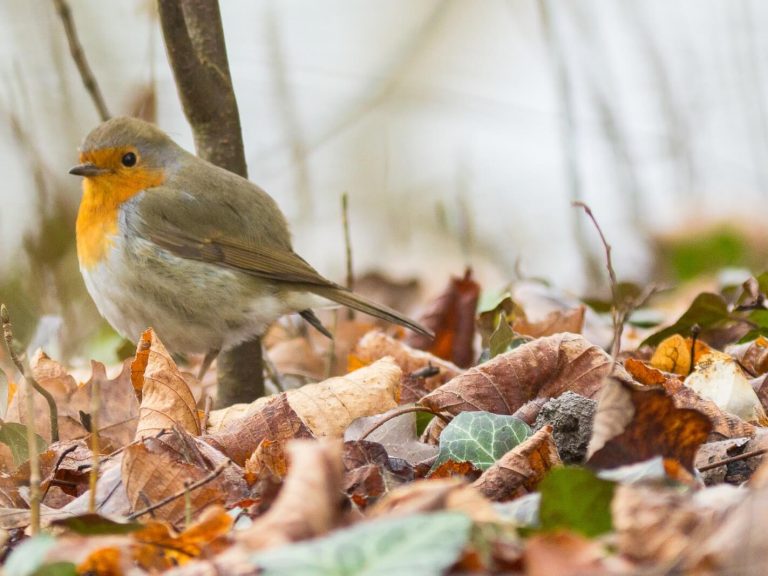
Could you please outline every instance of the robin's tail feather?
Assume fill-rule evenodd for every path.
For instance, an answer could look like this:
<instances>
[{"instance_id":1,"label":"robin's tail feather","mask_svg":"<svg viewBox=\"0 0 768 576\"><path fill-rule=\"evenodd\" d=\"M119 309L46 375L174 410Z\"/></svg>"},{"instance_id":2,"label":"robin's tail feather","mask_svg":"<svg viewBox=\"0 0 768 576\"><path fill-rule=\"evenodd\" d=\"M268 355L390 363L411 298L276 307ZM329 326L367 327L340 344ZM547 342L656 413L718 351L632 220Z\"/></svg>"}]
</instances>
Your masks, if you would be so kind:
<instances>
[{"instance_id":1,"label":"robin's tail feather","mask_svg":"<svg viewBox=\"0 0 768 576\"><path fill-rule=\"evenodd\" d=\"M316 294L345 306L364 313L405 327L418 333L434 339L434 333L417 322L392 309L367 299L355 293L341 287L329 286L311 286L309 289Z\"/></svg>"}]
</instances>

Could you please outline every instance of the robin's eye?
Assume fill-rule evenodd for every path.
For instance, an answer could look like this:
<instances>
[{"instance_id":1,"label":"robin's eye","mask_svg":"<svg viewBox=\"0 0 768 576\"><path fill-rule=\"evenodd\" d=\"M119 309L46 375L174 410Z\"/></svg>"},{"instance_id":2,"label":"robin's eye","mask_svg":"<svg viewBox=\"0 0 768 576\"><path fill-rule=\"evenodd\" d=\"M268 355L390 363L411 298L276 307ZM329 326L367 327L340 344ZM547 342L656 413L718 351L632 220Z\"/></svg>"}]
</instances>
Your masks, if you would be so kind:
<instances>
[{"instance_id":1,"label":"robin's eye","mask_svg":"<svg viewBox=\"0 0 768 576\"><path fill-rule=\"evenodd\" d=\"M137 160L136 155L132 152L128 152L122 156L122 164L126 167L132 167L136 164Z\"/></svg>"}]
</instances>

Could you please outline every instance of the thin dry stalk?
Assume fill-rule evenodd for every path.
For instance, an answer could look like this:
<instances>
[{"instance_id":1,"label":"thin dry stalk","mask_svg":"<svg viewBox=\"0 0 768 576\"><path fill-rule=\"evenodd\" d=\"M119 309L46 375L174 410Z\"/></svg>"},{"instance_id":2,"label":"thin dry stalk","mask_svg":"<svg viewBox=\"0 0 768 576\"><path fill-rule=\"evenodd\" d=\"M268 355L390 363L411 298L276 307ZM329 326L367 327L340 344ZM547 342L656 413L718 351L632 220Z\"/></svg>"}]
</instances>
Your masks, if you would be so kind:
<instances>
[{"instance_id":1,"label":"thin dry stalk","mask_svg":"<svg viewBox=\"0 0 768 576\"><path fill-rule=\"evenodd\" d=\"M30 384L39 394L45 398L49 408L51 441L56 443L59 439L58 418L58 410L54 399L50 392L40 385L31 374L27 375L24 365L15 348L12 326L7 308L3 303L0 307L0 321L2 325L3 334L10 357L24 380Z\"/></svg>"},{"instance_id":2,"label":"thin dry stalk","mask_svg":"<svg viewBox=\"0 0 768 576\"><path fill-rule=\"evenodd\" d=\"M97 110L102 121L106 121L111 117L98 84L88 63L86 56L79 39L69 5L66 0L53 0L56 9L63 24L71 55L76 65L84 85L94 103Z\"/></svg>"},{"instance_id":3,"label":"thin dry stalk","mask_svg":"<svg viewBox=\"0 0 768 576\"><path fill-rule=\"evenodd\" d=\"M611 353L614 359L617 358L620 351L621 339L624 323L621 318L619 296L618 282L612 262L612 249L605 236L590 207L586 203L579 201L574 201L571 205L583 209L592 222L598 233L604 248L606 259L606 265L609 275L612 300L611 312L614 332L611 348Z\"/></svg>"},{"instance_id":4,"label":"thin dry stalk","mask_svg":"<svg viewBox=\"0 0 768 576\"><path fill-rule=\"evenodd\" d=\"M97 505L96 499L97 493L97 486L100 463L100 446L99 427L100 405L100 384L98 379L94 379L92 384L91 397L91 412L90 416L91 428L91 441L92 463L91 469L89 473L89 513L95 513Z\"/></svg>"}]
</instances>

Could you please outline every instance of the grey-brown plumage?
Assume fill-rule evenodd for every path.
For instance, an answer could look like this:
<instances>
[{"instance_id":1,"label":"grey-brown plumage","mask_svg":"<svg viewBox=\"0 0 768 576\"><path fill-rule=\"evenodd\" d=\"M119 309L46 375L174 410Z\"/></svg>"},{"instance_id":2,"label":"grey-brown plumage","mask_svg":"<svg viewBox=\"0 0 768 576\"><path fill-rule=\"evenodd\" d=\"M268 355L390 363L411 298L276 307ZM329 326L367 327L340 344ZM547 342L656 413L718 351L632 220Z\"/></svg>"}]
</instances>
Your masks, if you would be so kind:
<instances>
[{"instance_id":1,"label":"grey-brown plumage","mask_svg":"<svg viewBox=\"0 0 768 576\"><path fill-rule=\"evenodd\" d=\"M290 312L302 312L331 301L404 326L425 335L430 331L396 311L364 298L325 278L292 250L287 222L273 199L255 184L200 159L182 149L158 128L136 119L117 118L98 126L84 141L81 158L87 162L73 172L123 185L134 181L137 169L162 176L155 185L138 191L120 205L117 231L110 239L111 252L98 266L81 266L86 283L101 312L125 336L135 340L139 331L151 324L171 349L190 351L226 349L263 332L278 316ZM116 150L114 163L119 163L123 150L134 152L137 160L134 166L94 166L92 160L104 149ZM309 312L303 314L314 326L316 318Z\"/></svg>"}]
</instances>

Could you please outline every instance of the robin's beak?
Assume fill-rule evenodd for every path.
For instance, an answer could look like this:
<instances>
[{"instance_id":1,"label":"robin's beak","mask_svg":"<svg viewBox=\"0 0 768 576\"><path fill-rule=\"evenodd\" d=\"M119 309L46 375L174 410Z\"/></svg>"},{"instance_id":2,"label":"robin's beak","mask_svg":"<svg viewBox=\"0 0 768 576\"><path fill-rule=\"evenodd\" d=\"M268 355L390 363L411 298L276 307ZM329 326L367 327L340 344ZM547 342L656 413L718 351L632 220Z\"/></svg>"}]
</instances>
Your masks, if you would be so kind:
<instances>
[{"instance_id":1,"label":"robin's beak","mask_svg":"<svg viewBox=\"0 0 768 576\"><path fill-rule=\"evenodd\" d=\"M69 174L87 177L95 176L109 172L109 169L101 168L90 162L86 162L75 166L69 170Z\"/></svg>"}]
</instances>

